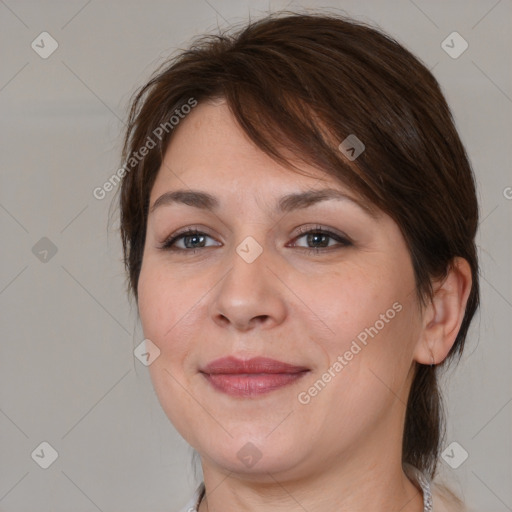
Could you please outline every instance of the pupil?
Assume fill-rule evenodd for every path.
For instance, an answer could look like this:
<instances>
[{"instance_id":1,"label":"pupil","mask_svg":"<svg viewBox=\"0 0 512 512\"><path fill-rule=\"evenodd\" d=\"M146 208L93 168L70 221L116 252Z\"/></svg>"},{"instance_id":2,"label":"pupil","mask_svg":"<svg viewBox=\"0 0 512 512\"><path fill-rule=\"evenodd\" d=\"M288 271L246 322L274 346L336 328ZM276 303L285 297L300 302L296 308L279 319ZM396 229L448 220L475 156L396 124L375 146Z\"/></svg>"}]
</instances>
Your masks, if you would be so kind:
<instances>
[{"instance_id":1,"label":"pupil","mask_svg":"<svg viewBox=\"0 0 512 512\"><path fill-rule=\"evenodd\" d=\"M328 236L324 234L312 234L308 235L308 245L310 242L315 243L319 238L324 240L320 246L322 247L326 247L328 246L328 242L327 240Z\"/></svg>"},{"instance_id":2,"label":"pupil","mask_svg":"<svg viewBox=\"0 0 512 512\"><path fill-rule=\"evenodd\" d=\"M190 235L185 238L185 246L189 248L198 247L194 244L199 240L197 239L204 239L204 236L200 235ZM193 240L191 244L188 244L187 241L191 241L189 240Z\"/></svg>"}]
</instances>

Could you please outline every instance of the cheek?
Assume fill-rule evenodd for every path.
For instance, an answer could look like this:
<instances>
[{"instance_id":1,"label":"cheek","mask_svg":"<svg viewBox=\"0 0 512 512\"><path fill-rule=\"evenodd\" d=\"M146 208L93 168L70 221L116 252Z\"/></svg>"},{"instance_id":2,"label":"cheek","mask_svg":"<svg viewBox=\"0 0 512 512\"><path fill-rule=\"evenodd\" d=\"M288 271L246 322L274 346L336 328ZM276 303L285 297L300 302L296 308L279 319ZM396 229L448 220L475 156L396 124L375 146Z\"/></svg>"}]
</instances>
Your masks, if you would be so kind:
<instances>
[{"instance_id":1,"label":"cheek","mask_svg":"<svg viewBox=\"0 0 512 512\"><path fill-rule=\"evenodd\" d=\"M201 343L201 321L204 325L204 318L207 303L204 297L204 281L200 277L186 276L168 268L160 263L148 259L143 266L140 273L138 290L139 298L138 305L140 318L145 338L149 339L160 349L160 355L150 367L151 371L166 368L174 375L193 372L187 361L190 353L197 349L196 345Z\"/></svg>"},{"instance_id":2,"label":"cheek","mask_svg":"<svg viewBox=\"0 0 512 512\"><path fill-rule=\"evenodd\" d=\"M143 264L139 278L138 285L138 309L145 337L158 344L163 327L162 323L167 321L167 316L162 315L162 303L166 301L165 290L162 286L162 283L158 281L156 273L153 267L147 264Z\"/></svg>"},{"instance_id":3,"label":"cheek","mask_svg":"<svg viewBox=\"0 0 512 512\"><path fill-rule=\"evenodd\" d=\"M403 294L390 274L384 271L382 266L372 273L366 268L351 265L338 272L333 272L319 279L308 277L303 280L301 295L307 298L306 304L317 317L322 320L325 326L324 332L328 333L326 339L338 349L358 336L364 341L364 334L369 328L373 333L376 322L378 332L388 330L388 326L398 314L392 304L399 302Z\"/></svg>"},{"instance_id":4,"label":"cheek","mask_svg":"<svg viewBox=\"0 0 512 512\"><path fill-rule=\"evenodd\" d=\"M162 407L169 419L181 432L185 432L197 420L189 414L187 404L191 397L185 388L191 369L185 366L185 362L191 349L190 337L187 333L187 325L193 323L194 307L198 297L192 297L189 291L179 289L178 285L169 273L148 260L141 270L138 288L138 302L139 314L145 338L150 340L160 349L160 354L148 368L154 389Z\"/></svg>"},{"instance_id":5,"label":"cheek","mask_svg":"<svg viewBox=\"0 0 512 512\"><path fill-rule=\"evenodd\" d=\"M156 326L163 328L165 324L174 324L179 318L180 312L187 300L187 295L189 288L182 283L176 275L176 271L165 267L167 266L153 258L145 256L139 278L138 288L139 302L139 311L142 321L146 320L147 327L152 328Z\"/></svg>"},{"instance_id":6,"label":"cheek","mask_svg":"<svg viewBox=\"0 0 512 512\"><path fill-rule=\"evenodd\" d=\"M357 397L371 401L374 390L381 399L383 394L374 389L380 387L385 395L386 387L377 379L382 378L393 390L399 387L411 364L416 330L415 321L417 317L415 295L409 290L414 289L414 275L405 268L398 272L392 264L387 268L383 265L373 268L369 265L359 266L354 264L330 275L328 279L313 280L303 279L301 295L308 298L307 305L315 315L308 315L320 317L324 326L322 330L310 329L312 338L324 354L324 367L320 370L327 371L329 367L336 376L334 387L338 397L344 396L345 403L349 403Z\"/></svg>"},{"instance_id":7,"label":"cheek","mask_svg":"<svg viewBox=\"0 0 512 512\"><path fill-rule=\"evenodd\" d=\"M170 340L177 338L176 334L180 328L180 318L185 317L188 302L187 297L187 289L181 289L173 280L169 273L155 265L149 262L141 268L138 287L138 308L144 335L159 347L162 352L167 352L170 347Z\"/></svg>"}]
</instances>

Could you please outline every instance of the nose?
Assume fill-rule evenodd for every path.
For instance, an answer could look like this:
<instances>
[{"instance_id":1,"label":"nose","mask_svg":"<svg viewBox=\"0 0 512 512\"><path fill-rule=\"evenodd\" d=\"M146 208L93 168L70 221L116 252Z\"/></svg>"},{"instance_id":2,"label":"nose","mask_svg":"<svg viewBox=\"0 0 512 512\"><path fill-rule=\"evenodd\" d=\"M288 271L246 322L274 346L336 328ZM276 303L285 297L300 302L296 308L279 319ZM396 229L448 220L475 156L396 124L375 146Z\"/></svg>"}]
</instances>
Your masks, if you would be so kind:
<instances>
[{"instance_id":1,"label":"nose","mask_svg":"<svg viewBox=\"0 0 512 512\"><path fill-rule=\"evenodd\" d=\"M228 327L240 331L248 331L257 327L266 329L274 327L282 323L286 317L287 307L284 294L285 286L279 278L279 267L275 258L251 237L248 237L226 257L224 269L225 276L217 287L212 291L211 314L214 322L224 328Z\"/></svg>"}]
</instances>

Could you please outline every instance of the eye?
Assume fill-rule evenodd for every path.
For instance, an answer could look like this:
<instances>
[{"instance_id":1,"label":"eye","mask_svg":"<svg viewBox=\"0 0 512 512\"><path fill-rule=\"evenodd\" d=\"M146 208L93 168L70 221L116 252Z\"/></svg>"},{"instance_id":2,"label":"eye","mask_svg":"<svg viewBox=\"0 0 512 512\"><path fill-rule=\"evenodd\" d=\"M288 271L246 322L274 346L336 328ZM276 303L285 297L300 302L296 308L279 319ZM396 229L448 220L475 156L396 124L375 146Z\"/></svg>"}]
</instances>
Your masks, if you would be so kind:
<instances>
[{"instance_id":1,"label":"eye","mask_svg":"<svg viewBox=\"0 0 512 512\"><path fill-rule=\"evenodd\" d=\"M318 226L313 229L308 230L303 227L299 229L300 235L294 238L294 242L290 247L297 247L309 253L316 253L329 251L353 245L349 238L345 236ZM189 228L168 237L159 247L159 249L168 251L187 252L194 254L196 249L200 249L215 246L222 245L218 243L211 243L207 246L207 239L214 240L211 236L195 228ZM306 240L306 246L295 243L302 239Z\"/></svg>"},{"instance_id":2,"label":"eye","mask_svg":"<svg viewBox=\"0 0 512 512\"><path fill-rule=\"evenodd\" d=\"M161 250L178 251L188 251L208 247L205 242L208 238L212 239L209 235L193 228L189 228L189 229L173 235L164 241L159 247ZM218 245L217 243L212 245Z\"/></svg>"},{"instance_id":3,"label":"eye","mask_svg":"<svg viewBox=\"0 0 512 512\"><path fill-rule=\"evenodd\" d=\"M323 249L330 250L353 245L351 241L347 237L324 228L317 226L316 228L307 230L307 228L300 228L301 235L295 238L295 241L305 238L306 246L293 244L295 246L304 248L307 252L311 252L315 253L322 252ZM332 241L337 242L333 244Z\"/></svg>"}]
</instances>

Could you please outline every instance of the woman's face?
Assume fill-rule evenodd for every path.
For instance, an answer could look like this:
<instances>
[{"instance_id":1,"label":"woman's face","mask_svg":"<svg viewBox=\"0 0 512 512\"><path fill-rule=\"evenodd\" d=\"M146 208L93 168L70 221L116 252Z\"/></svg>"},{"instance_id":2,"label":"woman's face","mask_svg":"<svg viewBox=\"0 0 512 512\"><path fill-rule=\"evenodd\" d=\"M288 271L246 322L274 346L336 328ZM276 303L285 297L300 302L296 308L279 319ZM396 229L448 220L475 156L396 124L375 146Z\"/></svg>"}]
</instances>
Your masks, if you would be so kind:
<instances>
[{"instance_id":1,"label":"woman's face","mask_svg":"<svg viewBox=\"0 0 512 512\"><path fill-rule=\"evenodd\" d=\"M335 195L335 191L356 198L336 180L305 164L301 167L313 176L305 177L279 165L251 143L233 119L225 103L201 103L178 125L152 190L143 259L138 288L140 317L145 335L161 352L150 366L151 377L161 405L176 429L201 454L203 463L238 473L293 475L297 477L341 462L367 460L361 453L378 455L387 449L399 452L414 350L421 327L412 264L403 236L395 222L383 213L375 218L351 199ZM236 370L216 368L222 374L212 375L206 367L211 361L231 356L244 360L262 356L298 367L290 370L268 366L237 369L244 374L233 375ZM170 248L160 248L166 239L187 229L197 233L180 236ZM211 195L214 202L193 195L163 196L177 190ZM334 191L315 198L311 193L323 189Z\"/></svg>"}]
</instances>

